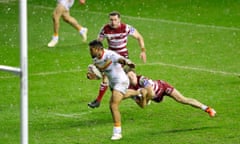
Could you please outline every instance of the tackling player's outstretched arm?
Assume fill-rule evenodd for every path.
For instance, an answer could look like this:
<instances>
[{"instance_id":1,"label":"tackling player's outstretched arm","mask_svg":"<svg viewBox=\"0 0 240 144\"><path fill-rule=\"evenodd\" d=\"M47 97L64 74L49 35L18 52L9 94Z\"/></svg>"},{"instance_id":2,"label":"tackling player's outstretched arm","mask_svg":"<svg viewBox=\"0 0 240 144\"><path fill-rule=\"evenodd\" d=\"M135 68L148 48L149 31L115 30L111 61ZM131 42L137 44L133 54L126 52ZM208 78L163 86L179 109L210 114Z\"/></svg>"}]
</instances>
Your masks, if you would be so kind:
<instances>
[{"instance_id":1,"label":"tackling player's outstretched arm","mask_svg":"<svg viewBox=\"0 0 240 144\"><path fill-rule=\"evenodd\" d=\"M123 65L127 65L131 68L135 68L135 64L130 61L127 59L123 58L119 58L118 60L118 64L119 63Z\"/></svg>"}]
</instances>

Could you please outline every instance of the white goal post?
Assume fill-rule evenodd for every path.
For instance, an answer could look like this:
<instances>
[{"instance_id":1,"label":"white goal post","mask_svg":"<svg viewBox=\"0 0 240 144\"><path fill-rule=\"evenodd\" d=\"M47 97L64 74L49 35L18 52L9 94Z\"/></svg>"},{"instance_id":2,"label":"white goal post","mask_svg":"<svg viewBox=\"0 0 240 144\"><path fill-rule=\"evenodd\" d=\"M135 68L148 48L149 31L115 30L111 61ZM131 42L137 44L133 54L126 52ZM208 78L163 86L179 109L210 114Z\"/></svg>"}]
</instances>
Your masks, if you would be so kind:
<instances>
[{"instance_id":1,"label":"white goal post","mask_svg":"<svg viewBox=\"0 0 240 144\"><path fill-rule=\"evenodd\" d=\"M0 70L6 71L8 72L12 72L19 75L21 79L20 85L21 93L21 105L20 103L21 110L20 108L21 122L21 144L28 144L28 98L28 54L27 50L28 48L27 41L28 43L27 32L27 0L19 0L19 9L20 13L19 17L20 25L20 49L20 63L21 67L19 68L8 66L0 65Z\"/></svg>"}]
</instances>

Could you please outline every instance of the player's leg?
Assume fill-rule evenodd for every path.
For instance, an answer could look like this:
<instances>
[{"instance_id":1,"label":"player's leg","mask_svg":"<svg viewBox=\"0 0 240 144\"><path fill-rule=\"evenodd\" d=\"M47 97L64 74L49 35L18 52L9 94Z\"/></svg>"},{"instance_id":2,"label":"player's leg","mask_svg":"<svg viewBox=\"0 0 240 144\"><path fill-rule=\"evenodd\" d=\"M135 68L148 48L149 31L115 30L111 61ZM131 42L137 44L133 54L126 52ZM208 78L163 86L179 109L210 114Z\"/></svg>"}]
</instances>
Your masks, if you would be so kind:
<instances>
[{"instance_id":1,"label":"player's leg","mask_svg":"<svg viewBox=\"0 0 240 144\"><path fill-rule=\"evenodd\" d=\"M113 130L113 134L111 138L111 140L118 140L122 138L122 136L121 131L122 133L121 124L121 115L119 110L119 106L122 99L123 99L123 95L120 91L116 90L114 90L113 89L112 94L110 101L110 108L114 124Z\"/></svg>"},{"instance_id":2,"label":"player's leg","mask_svg":"<svg viewBox=\"0 0 240 144\"><path fill-rule=\"evenodd\" d=\"M125 93L123 99L132 98L136 103L139 107L143 108L148 104L150 103L151 98L152 97L147 95L147 90L144 88L142 88L138 90L128 89L126 93L126 95Z\"/></svg>"},{"instance_id":3,"label":"player's leg","mask_svg":"<svg viewBox=\"0 0 240 144\"><path fill-rule=\"evenodd\" d=\"M209 113L209 114L211 117L215 116L216 112L215 110L211 108L206 105L203 104L197 100L196 99L184 97L178 90L174 89L173 90L170 95L170 97L171 97L178 102L184 104L190 105L197 108L201 109L208 113Z\"/></svg>"},{"instance_id":4,"label":"player's leg","mask_svg":"<svg viewBox=\"0 0 240 144\"><path fill-rule=\"evenodd\" d=\"M142 104L143 106L142 98L143 100L141 92L137 90L129 89L128 89L126 93L126 95L125 93L123 99L132 98L139 106L143 108L143 107Z\"/></svg>"},{"instance_id":5,"label":"player's leg","mask_svg":"<svg viewBox=\"0 0 240 144\"><path fill-rule=\"evenodd\" d=\"M123 99L131 98L137 96L141 95L140 91L135 90L131 89L128 89L126 93L126 95L125 93Z\"/></svg>"},{"instance_id":6,"label":"player's leg","mask_svg":"<svg viewBox=\"0 0 240 144\"><path fill-rule=\"evenodd\" d=\"M75 18L71 16L69 11L65 11L63 14L63 20L71 25L76 29L77 29L83 38L83 42L86 42L87 40L87 34L88 30L87 28L80 25Z\"/></svg>"},{"instance_id":7,"label":"player's leg","mask_svg":"<svg viewBox=\"0 0 240 144\"><path fill-rule=\"evenodd\" d=\"M104 74L102 80L102 81L100 85L99 92L97 98L93 101L89 103L88 104L89 107L94 108L99 107L102 99L108 88L108 80L106 76Z\"/></svg>"},{"instance_id":8,"label":"player's leg","mask_svg":"<svg viewBox=\"0 0 240 144\"><path fill-rule=\"evenodd\" d=\"M140 91L141 95L140 100L140 105L143 109L146 105L149 105L151 101L152 97L153 96L149 93L147 88L141 88Z\"/></svg>"},{"instance_id":9,"label":"player's leg","mask_svg":"<svg viewBox=\"0 0 240 144\"><path fill-rule=\"evenodd\" d=\"M121 131L122 133L121 124L121 116L119 111L119 107L120 103L124 97L124 93L125 95L127 91L127 89L129 86L129 82L126 78L122 77L124 79L119 79L118 82L114 83L110 83L110 86L112 90L112 95L110 99L110 108L114 124L113 130L113 134L111 138L111 140L118 140L122 138L122 136Z\"/></svg>"},{"instance_id":10,"label":"player's leg","mask_svg":"<svg viewBox=\"0 0 240 144\"><path fill-rule=\"evenodd\" d=\"M52 40L48 43L48 47L52 47L56 46L57 42L58 44L59 35L60 19L65 9L61 4L58 4L53 13L52 17L53 23L53 27L54 33L52 37Z\"/></svg>"},{"instance_id":11,"label":"player's leg","mask_svg":"<svg viewBox=\"0 0 240 144\"><path fill-rule=\"evenodd\" d=\"M144 88L142 88L138 90L139 94L138 96L134 97L135 102L137 103L139 107L144 108L148 103L149 105L149 103L151 99L148 95L147 90Z\"/></svg>"}]
</instances>

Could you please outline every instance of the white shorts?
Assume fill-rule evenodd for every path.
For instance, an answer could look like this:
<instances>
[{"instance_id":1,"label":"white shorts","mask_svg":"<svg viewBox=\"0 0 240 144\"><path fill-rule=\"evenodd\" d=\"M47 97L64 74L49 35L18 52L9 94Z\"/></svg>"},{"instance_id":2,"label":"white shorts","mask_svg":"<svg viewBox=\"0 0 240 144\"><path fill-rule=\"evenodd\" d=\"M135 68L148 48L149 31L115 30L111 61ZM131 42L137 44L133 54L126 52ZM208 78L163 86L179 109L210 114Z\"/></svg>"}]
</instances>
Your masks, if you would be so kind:
<instances>
[{"instance_id":1,"label":"white shorts","mask_svg":"<svg viewBox=\"0 0 240 144\"><path fill-rule=\"evenodd\" d=\"M129 81L122 81L124 82L114 83L110 83L110 85L109 85L112 90L116 90L121 92L121 93L125 94L129 86Z\"/></svg>"},{"instance_id":2,"label":"white shorts","mask_svg":"<svg viewBox=\"0 0 240 144\"><path fill-rule=\"evenodd\" d=\"M58 3L64 6L67 11L69 11L69 9L73 6L74 2L74 0L58 0Z\"/></svg>"}]
</instances>

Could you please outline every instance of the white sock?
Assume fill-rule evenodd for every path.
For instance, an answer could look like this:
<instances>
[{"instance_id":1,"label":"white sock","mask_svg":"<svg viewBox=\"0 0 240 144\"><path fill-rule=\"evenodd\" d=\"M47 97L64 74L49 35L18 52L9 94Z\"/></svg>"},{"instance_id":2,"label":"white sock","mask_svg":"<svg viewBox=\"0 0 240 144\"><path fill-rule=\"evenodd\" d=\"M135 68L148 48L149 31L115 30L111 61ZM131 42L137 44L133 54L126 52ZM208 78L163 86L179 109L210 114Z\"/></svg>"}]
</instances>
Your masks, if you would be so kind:
<instances>
[{"instance_id":1,"label":"white sock","mask_svg":"<svg viewBox=\"0 0 240 144\"><path fill-rule=\"evenodd\" d=\"M209 106L203 105L202 104L201 108L204 112L208 107Z\"/></svg>"},{"instance_id":2,"label":"white sock","mask_svg":"<svg viewBox=\"0 0 240 144\"><path fill-rule=\"evenodd\" d=\"M59 37L58 36L54 36L53 35L52 40L57 41L58 41Z\"/></svg>"},{"instance_id":3,"label":"white sock","mask_svg":"<svg viewBox=\"0 0 240 144\"><path fill-rule=\"evenodd\" d=\"M113 133L116 134L121 134L121 130L122 132L121 127L114 127L113 129Z\"/></svg>"},{"instance_id":4,"label":"white sock","mask_svg":"<svg viewBox=\"0 0 240 144\"><path fill-rule=\"evenodd\" d=\"M86 29L87 28L82 27L80 31L79 31L81 35L85 33Z\"/></svg>"}]
</instances>

